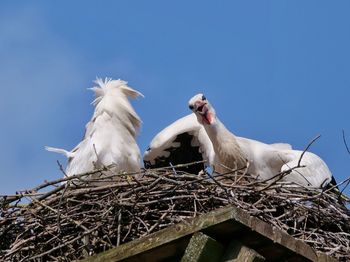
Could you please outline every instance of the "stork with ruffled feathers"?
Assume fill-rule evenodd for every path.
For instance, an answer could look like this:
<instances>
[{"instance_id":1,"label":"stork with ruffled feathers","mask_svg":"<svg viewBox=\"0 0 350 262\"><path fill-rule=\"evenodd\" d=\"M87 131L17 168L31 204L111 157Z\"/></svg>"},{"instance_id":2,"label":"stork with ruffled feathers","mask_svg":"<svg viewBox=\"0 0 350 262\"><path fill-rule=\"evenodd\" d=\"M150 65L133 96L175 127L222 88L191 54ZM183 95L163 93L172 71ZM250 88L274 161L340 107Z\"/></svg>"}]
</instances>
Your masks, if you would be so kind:
<instances>
[{"instance_id":1,"label":"stork with ruffled feathers","mask_svg":"<svg viewBox=\"0 0 350 262\"><path fill-rule=\"evenodd\" d=\"M96 169L112 166L114 171L119 172L139 172L141 167L141 157L140 150L136 142L136 137L141 124L141 120L130 103L128 97L135 98L143 95L139 92L129 87L125 81L121 80L114 80L106 78L105 80L99 79L95 81L97 85L90 89L94 92L96 97L93 103L95 109L92 118L86 125L85 134L82 141L71 151L50 147L45 147L49 151L56 152L65 155L68 159L68 164L64 174L70 176L90 172Z\"/></svg>"}]
</instances>

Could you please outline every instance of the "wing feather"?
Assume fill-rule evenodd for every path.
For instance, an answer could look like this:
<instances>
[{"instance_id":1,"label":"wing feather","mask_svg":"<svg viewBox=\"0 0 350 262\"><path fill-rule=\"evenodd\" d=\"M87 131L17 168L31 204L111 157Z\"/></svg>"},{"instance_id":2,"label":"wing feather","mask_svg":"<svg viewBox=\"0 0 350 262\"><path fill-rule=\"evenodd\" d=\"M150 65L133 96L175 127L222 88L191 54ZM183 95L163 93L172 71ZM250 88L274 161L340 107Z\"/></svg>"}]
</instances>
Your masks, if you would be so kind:
<instances>
[{"instance_id":1,"label":"wing feather","mask_svg":"<svg viewBox=\"0 0 350 262\"><path fill-rule=\"evenodd\" d=\"M211 142L206 134L204 129L198 122L194 114L191 114L179 119L164 129L154 137L144 155L144 163L146 168L163 167L173 165L189 163L197 161L206 160L210 162L214 154ZM187 167L184 171L192 173L197 173L204 168L204 164L200 164Z\"/></svg>"}]
</instances>

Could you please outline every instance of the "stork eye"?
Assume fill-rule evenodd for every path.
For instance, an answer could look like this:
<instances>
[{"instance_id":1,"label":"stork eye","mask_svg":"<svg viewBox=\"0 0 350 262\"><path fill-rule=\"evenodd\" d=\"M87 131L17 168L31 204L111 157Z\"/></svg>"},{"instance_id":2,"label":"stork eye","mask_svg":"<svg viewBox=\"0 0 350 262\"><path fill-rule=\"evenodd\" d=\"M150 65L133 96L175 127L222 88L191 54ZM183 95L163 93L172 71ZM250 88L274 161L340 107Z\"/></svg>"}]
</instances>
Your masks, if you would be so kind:
<instances>
[{"instance_id":1,"label":"stork eye","mask_svg":"<svg viewBox=\"0 0 350 262\"><path fill-rule=\"evenodd\" d=\"M202 96L202 101L205 101L206 99L206 98L203 94Z\"/></svg>"},{"instance_id":2,"label":"stork eye","mask_svg":"<svg viewBox=\"0 0 350 262\"><path fill-rule=\"evenodd\" d=\"M193 105L189 105L189 109L192 110L194 109L194 106Z\"/></svg>"}]
</instances>

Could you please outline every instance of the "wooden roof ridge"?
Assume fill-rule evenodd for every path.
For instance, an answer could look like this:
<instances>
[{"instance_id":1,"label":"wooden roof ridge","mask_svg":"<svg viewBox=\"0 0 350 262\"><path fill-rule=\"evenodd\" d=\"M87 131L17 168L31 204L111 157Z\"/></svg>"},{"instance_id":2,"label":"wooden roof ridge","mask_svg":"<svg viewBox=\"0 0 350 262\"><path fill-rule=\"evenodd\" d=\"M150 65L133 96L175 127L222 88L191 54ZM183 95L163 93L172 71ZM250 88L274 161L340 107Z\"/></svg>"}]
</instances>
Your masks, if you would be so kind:
<instances>
[{"instance_id":1,"label":"wooden roof ridge","mask_svg":"<svg viewBox=\"0 0 350 262\"><path fill-rule=\"evenodd\" d=\"M261 255L268 261L280 261L284 260L293 261L312 261L327 262L338 261L322 252L317 251L307 244L302 241L291 236L270 224L263 221L256 217L249 215L246 211L234 206L227 206L207 213L194 218L188 219L151 234L144 236L88 258L81 261L86 262L96 262L103 261L107 262L116 261L180 261L183 256L192 236L197 232L201 232L216 240L226 247L233 241L237 241L257 252Z\"/></svg>"}]
</instances>

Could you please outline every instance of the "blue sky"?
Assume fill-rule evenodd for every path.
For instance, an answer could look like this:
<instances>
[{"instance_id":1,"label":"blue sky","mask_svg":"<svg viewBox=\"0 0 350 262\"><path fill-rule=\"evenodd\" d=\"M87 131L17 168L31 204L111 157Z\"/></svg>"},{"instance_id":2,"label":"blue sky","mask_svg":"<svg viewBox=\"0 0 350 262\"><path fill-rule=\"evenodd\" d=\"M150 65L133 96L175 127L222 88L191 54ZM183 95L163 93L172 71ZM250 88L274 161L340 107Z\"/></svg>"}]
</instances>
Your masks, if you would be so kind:
<instances>
[{"instance_id":1,"label":"blue sky","mask_svg":"<svg viewBox=\"0 0 350 262\"><path fill-rule=\"evenodd\" d=\"M143 93L146 97L132 102L144 122L137 142L143 152L154 135L171 122L189 113L187 102L196 93L203 92L215 107L219 117L233 133L265 142L288 142L298 149L302 149L318 134L323 135L310 149L326 161L337 180L341 181L349 176L350 160L342 140L342 128L346 133L350 144L349 100L350 94L350 1L345 1L154 1L0 1L0 115L2 123L0 130L0 194L9 194L21 189L30 188L44 181L62 177L55 160L66 163L64 157L43 150L45 145L72 149L80 140L84 132L84 126L91 116L93 95L87 88L92 87L95 76L119 78L129 81L129 85Z\"/></svg>"}]
</instances>

